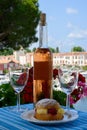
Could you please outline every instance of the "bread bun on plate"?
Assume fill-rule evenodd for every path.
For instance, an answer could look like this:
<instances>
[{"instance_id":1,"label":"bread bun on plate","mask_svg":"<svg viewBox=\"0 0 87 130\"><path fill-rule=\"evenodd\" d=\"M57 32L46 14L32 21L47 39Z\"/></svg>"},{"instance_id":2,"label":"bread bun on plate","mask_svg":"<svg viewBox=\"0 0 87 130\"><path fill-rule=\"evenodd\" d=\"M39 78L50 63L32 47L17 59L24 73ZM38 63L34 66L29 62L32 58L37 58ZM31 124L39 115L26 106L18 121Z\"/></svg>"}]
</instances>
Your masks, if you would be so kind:
<instances>
[{"instance_id":1,"label":"bread bun on plate","mask_svg":"<svg viewBox=\"0 0 87 130\"><path fill-rule=\"evenodd\" d=\"M37 102L35 106L35 112L34 117L39 120L46 120L44 121L49 120L62 120L64 116L64 109L62 109L60 105L56 100L52 99L44 98L46 99L43 99Z\"/></svg>"}]
</instances>

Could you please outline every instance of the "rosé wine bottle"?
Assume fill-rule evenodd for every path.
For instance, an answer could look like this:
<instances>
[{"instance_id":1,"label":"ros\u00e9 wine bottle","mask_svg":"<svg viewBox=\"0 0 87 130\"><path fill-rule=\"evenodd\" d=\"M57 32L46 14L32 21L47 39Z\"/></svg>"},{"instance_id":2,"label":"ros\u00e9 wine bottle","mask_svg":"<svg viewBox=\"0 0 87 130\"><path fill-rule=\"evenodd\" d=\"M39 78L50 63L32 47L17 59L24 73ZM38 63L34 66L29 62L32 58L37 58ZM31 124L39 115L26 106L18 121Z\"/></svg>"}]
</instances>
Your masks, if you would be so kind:
<instances>
[{"instance_id":1,"label":"ros\u00e9 wine bottle","mask_svg":"<svg viewBox=\"0 0 87 130\"><path fill-rule=\"evenodd\" d=\"M38 47L34 53L34 80L33 95L33 100L34 104L41 99L48 98L52 98L52 84L53 68L53 57L51 52L47 45L47 31L46 18L46 14L44 13L42 13L40 19L40 24L39 24L40 26L39 35L40 33L39 38L39 49Z\"/></svg>"}]
</instances>

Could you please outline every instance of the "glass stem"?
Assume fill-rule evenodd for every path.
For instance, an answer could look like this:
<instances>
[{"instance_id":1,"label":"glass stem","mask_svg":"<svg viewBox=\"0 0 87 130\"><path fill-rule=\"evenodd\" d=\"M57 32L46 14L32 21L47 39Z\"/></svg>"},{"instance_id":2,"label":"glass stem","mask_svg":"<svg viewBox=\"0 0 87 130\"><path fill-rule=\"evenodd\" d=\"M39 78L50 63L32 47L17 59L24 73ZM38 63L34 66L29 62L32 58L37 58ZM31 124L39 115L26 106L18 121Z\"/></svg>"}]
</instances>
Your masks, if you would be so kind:
<instances>
[{"instance_id":1,"label":"glass stem","mask_svg":"<svg viewBox=\"0 0 87 130\"><path fill-rule=\"evenodd\" d=\"M70 108L70 94L67 94L66 101L66 108L69 112Z\"/></svg>"},{"instance_id":2,"label":"glass stem","mask_svg":"<svg viewBox=\"0 0 87 130\"><path fill-rule=\"evenodd\" d=\"M17 93L17 110L20 111L20 93Z\"/></svg>"}]
</instances>

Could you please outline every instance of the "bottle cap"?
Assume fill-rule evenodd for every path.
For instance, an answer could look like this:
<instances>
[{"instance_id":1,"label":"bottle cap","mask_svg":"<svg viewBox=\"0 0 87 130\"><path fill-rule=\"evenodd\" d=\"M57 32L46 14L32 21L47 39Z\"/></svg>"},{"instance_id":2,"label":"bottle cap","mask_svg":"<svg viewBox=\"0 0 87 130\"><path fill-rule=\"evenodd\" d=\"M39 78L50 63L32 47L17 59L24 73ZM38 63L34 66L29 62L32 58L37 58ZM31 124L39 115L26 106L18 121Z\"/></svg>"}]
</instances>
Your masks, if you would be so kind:
<instances>
[{"instance_id":1,"label":"bottle cap","mask_svg":"<svg viewBox=\"0 0 87 130\"><path fill-rule=\"evenodd\" d=\"M44 26L45 26L46 22L46 14L45 13L41 13L40 17L41 25Z\"/></svg>"}]
</instances>

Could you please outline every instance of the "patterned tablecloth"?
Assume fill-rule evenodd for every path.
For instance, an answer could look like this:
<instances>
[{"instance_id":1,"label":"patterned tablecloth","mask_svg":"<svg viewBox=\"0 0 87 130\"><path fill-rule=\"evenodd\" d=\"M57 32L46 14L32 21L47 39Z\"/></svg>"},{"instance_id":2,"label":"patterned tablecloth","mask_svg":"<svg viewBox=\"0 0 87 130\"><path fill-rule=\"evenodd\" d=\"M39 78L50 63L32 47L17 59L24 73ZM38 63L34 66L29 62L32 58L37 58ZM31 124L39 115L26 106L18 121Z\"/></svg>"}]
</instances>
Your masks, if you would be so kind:
<instances>
[{"instance_id":1,"label":"patterned tablecloth","mask_svg":"<svg viewBox=\"0 0 87 130\"><path fill-rule=\"evenodd\" d=\"M87 130L87 113L85 112L80 112L80 111L78 112L79 116L79 118L71 122L64 123L55 125L50 125L52 126L46 125L39 125L31 123L28 121L24 120L21 118L19 113L12 112L9 108L5 107L7 108L3 107L5 108L0 108L0 130ZM29 109L33 109L33 104L28 104L23 106L27 106Z\"/></svg>"}]
</instances>

